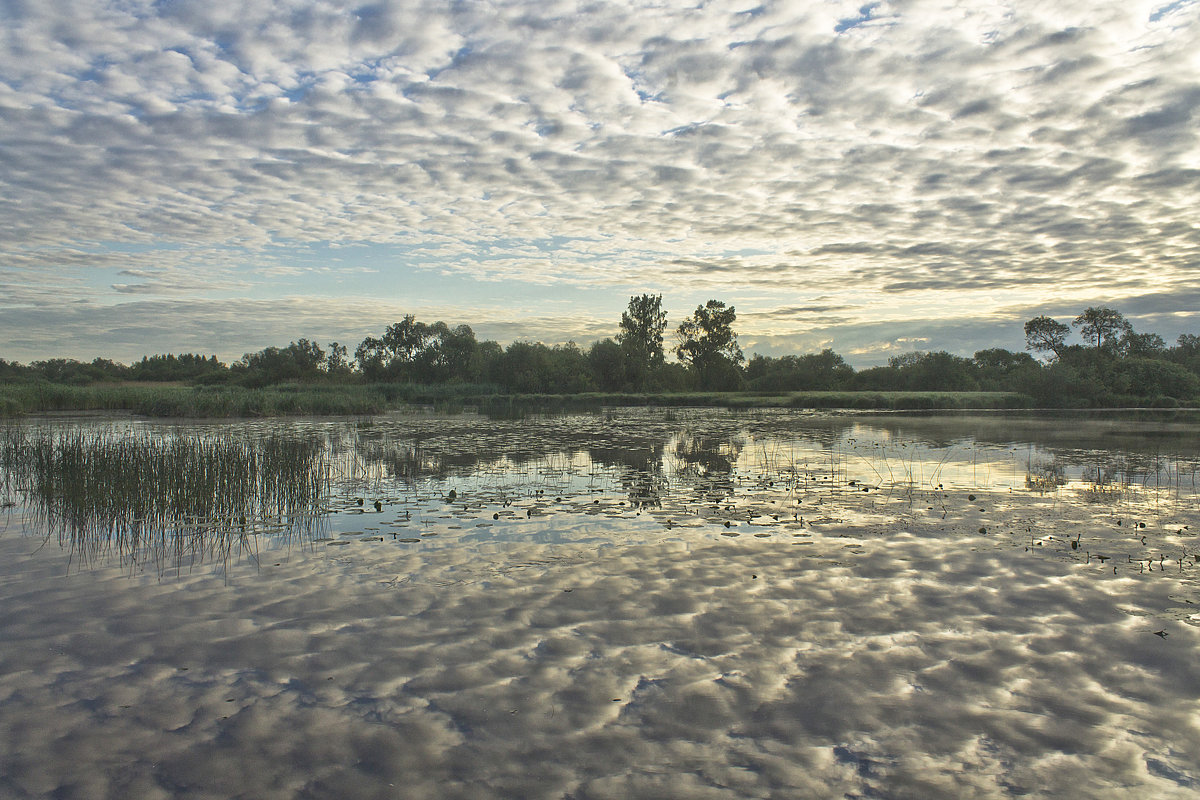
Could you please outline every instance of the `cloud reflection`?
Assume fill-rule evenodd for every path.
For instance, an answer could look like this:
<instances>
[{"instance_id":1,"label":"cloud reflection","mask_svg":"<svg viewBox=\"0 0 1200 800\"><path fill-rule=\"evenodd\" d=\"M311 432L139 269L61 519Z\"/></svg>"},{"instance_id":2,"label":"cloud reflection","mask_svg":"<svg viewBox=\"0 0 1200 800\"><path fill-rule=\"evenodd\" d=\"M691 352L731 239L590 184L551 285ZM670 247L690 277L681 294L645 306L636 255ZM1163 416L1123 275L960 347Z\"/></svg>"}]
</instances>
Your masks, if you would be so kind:
<instances>
[{"instance_id":1,"label":"cloud reflection","mask_svg":"<svg viewBox=\"0 0 1200 800\"><path fill-rule=\"evenodd\" d=\"M357 550L348 559L293 558L264 579L239 581L236 592L205 576L132 586L114 573L69 585L10 575L20 588L18 608L3 623L5 641L27 643L0 656L8 697L0 733L9 785L30 793L86 789L95 797L185 789L259 796L317 796L336 785L345 796L546 797L883 795L896 797L1119 796L1133 787L1150 797L1185 797L1198 779L1196 628L1168 622L1169 638L1150 635L1162 621L1141 616L1167 600L1166 584L1053 570L1026 554L997 552L978 538L932 541L898 532L887 540L859 541L851 552L840 538L816 537L810 550L769 543L665 544L608 548L524 545L492 549L485 565L474 549L448 549L399 558L392 549Z\"/></svg>"},{"instance_id":2,"label":"cloud reflection","mask_svg":"<svg viewBox=\"0 0 1200 800\"><path fill-rule=\"evenodd\" d=\"M970 493L948 480L998 453L1018 422L1005 421L968 442L917 417L792 419L708 411L668 424L648 411L620 420L573 418L495 422L480 434L474 469L486 467L487 446L537 439L559 456L530 448L509 463L529 490L505 507L455 475L395 475L397 493L424 491L415 544L386 536L394 510L339 515L345 546L264 543L257 560L162 576L116 563L80 573L67 569L71 553L36 546L14 515L0 539L0 577L7 599L0 625L0 793L22 796L486 797L1053 797L1192 796L1200 779L1200 683L1197 568L1187 533L1168 524L1197 526L1194 496L1088 502L1063 487L1032 491L1003 484L1002 457ZM589 440L615 472L670 477L668 502L642 513L617 499L646 485L581 473L603 490L553 501L535 493L589 463L560 449ZM800 495L807 525L744 514L794 495L763 468L805 458L809 446L814 473ZM478 418L420 418L373 427L364 442L388 444L408 430L432 452L452 451L458 426ZM680 478L702 462L689 460L658 435L702 421L724 462L706 460L695 487ZM852 477L851 469L879 468L890 465L929 463L911 494ZM727 484L717 509L705 507L689 520L678 514L716 475ZM1089 438L1085 423L1049 434L1063 454ZM690 527L666 527L668 512Z\"/></svg>"}]
</instances>

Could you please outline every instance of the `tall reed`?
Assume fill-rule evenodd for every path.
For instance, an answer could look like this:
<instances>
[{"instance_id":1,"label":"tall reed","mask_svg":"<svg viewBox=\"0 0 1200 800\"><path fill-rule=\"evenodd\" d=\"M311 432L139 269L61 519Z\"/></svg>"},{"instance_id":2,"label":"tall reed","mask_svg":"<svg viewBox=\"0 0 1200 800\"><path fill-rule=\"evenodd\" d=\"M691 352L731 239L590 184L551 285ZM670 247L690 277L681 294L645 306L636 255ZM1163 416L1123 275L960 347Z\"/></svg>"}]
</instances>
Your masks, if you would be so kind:
<instances>
[{"instance_id":1,"label":"tall reed","mask_svg":"<svg viewBox=\"0 0 1200 800\"><path fill-rule=\"evenodd\" d=\"M79 429L53 430L7 426L0 441L0 466L6 491L24 498L46 531L87 562L114 554L135 564L151 559L163 566L232 555L240 549L253 551L251 537L266 531L298 531L311 528L319 514L328 479L320 440L271 436L252 438L182 435L157 437L150 434Z\"/></svg>"}]
</instances>

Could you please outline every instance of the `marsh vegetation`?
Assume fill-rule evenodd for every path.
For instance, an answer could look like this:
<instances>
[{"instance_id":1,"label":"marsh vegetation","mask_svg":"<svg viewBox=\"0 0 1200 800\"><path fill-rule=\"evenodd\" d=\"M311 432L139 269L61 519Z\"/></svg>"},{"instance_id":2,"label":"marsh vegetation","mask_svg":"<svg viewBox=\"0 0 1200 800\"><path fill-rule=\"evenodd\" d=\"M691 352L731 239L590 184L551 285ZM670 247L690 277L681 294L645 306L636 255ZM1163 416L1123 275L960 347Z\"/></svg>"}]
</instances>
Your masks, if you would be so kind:
<instances>
[{"instance_id":1,"label":"marsh vegetation","mask_svg":"<svg viewBox=\"0 0 1200 800\"><path fill-rule=\"evenodd\" d=\"M206 561L227 562L231 557L254 556L258 535L312 536L329 483L321 442L311 438L278 435L252 436L173 434L164 437L150 432L69 426L7 426L0 439L0 474L5 496L18 496L33 516L34 524L76 555L82 565L111 558L134 565L149 564L177 569Z\"/></svg>"},{"instance_id":2,"label":"marsh vegetation","mask_svg":"<svg viewBox=\"0 0 1200 800\"><path fill-rule=\"evenodd\" d=\"M471 326L421 322L411 315L387 327L381 336L367 336L351 357L345 346L333 341L325 348L306 338L246 355L231 365L198 355L155 355L126 366L100 357L89 363L58 358L23 365L0 361L0 416L64 410L125 410L152 416L224 417L311 414L369 414L413 404L484 407L543 405L582 408L590 403L883 409L1161 407L1200 406L1200 338L1185 333L1171 348L1155 333L1137 333L1117 310L1089 307L1074 320L1084 344L1069 344L1070 326L1042 315L1025 324L1027 349L1042 356L990 347L969 357L943 352L908 352L890 357L887 365L855 370L835 351L773 357L754 353L747 361L737 341L735 308L715 299L698 307L676 327L674 347L667 345L667 316L660 294L631 297L614 339L599 340L586 347L515 341L504 347L492 340L478 341Z\"/></svg>"}]
</instances>

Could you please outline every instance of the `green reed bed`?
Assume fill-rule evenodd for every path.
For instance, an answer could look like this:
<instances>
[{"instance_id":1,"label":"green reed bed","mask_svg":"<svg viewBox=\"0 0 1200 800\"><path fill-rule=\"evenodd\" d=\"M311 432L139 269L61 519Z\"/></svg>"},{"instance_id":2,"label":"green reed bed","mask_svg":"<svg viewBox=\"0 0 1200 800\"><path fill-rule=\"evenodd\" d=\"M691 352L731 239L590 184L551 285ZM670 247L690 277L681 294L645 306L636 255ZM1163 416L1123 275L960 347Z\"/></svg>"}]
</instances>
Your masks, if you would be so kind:
<instances>
[{"instance_id":1,"label":"green reed bed","mask_svg":"<svg viewBox=\"0 0 1200 800\"><path fill-rule=\"evenodd\" d=\"M462 410L470 406L492 416L517 416L530 412L592 411L605 406L679 406L745 408L791 407L795 408L885 410L1029 408L1031 399L1012 392L890 392L858 391L620 393L590 392L571 394L501 394L490 384L457 384L429 386L410 384L284 384L265 387L116 384L72 386L42 382L0 384L0 416L75 411L120 411L154 417L220 418L301 415L366 415L415 405L432 405L443 410Z\"/></svg>"},{"instance_id":2,"label":"green reed bed","mask_svg":"<svg viewBox=\"0 0 1200 800\"><path fill-rule=\"evenodd\" d=\"M160 438L148 434L88 430L51 431L8 426L0 440L0 466L5 494L22 498L49 535L54 535L86 564L113 555L134 564L151 562L163 567L214 559L226 559L239 552L254 553L253 537L262 533L298 533L313 529L327 491L328 476L319 440L275 437L246 438L183 436Z\"/></svg>"},{"instance_id":3,"label":"green reed bed","mask_svg":"<svg viewBox=\"0 0 1200 800\"><path fill-rule=\"evenodd\" d=\"M195 386L127 384L72 386L40 382L0 385L0 416L15 416L51 412L82 411L121 411L153 417L225 418L300 415L357 415L378 413L388 408L389 400L376 387L357 385L283 385L260 388L233 386Z\"/></svg>"}]
</instances>

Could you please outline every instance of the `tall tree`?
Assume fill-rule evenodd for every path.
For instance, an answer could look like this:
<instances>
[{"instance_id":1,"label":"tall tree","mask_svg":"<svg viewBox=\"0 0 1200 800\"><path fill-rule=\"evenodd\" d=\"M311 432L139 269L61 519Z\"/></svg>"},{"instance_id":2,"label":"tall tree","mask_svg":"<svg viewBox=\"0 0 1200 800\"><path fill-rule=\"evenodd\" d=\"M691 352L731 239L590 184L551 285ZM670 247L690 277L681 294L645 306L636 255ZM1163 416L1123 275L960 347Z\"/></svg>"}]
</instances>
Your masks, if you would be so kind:
<instances>
[{"instance_id":1,"label":"tall tree","mask_svg":"<svg viewBox=\"0 0 1200 800\"><path fill-rule=\"evenodd\" d=\"M739 367L745 358L737 342L737 337L732 326L736 319L735 308L716 300L710 300L705 304L697 307L694 313L677 328L678 343L676 353L680 360L689 365L700 378L701 385L707 388L733 388L740 380Z\"/></svg>"},{"instance_id":2,"label":"tall tree","mask_svg":"<svg viewBox=\"0 0 1200 800\"><path fill-rule=\"evenodd\" d=\"M351 362L348 356L348 351L346 347L335 341L328 344L328 349L325 360L325 370L328 374L341 376L348 375L351 370Z\"/></svg>"},{"instance_id":3,"label":"tall tree","mask_svg":"<svg viewBox=\"0 0 1200 800\"><path fill-rule=\"evenodd\" d=\"M1027 349L1043 352L1053 352L1056 357L1060 356L1065 346L1065 339L1071 330L1068 326L1049 317L1042 315L1027 321L1024 326L1024 331L1027 343Z\"/></svg>"},{"instance_id":4,"label":"tall tree","mask_svg":"<svg viewBox=\"0 0 1200 800\"><path fill-rule=\"evenodd\" d=\"M631 298L627 309L622 315L617 339L625 358L627 375L638 388L645 388L653 371L662 366L665 361L663 335L666 326L667 314L662 308L662 295L643 294Z\"/></svg>"},{"instance_id":5,"label":"tall tree","mask_svg":"<svg viewBox=\"0 0 1200 800\"><path fill-rule=\"evenodd\" d=\"M1135 333L1131 328L1123 334L1119 343L1119 349L1123 355L1135 357L1161 357L1166 350L1166 342L1160 335L1153 333Z\"/></svg>"},{"instance_id":6,"label":"tall tree","mask_svg":"<svg viewBox=\"0 0 1200 800\"><path fill-rule=\"evenodd\" d=\"M1106 307L1089 307L1074 319L1072 324L1080 329L1081 334L1087 339L1094 342L1095 347L1098 351L1103 345L1116 344L1121 334L1132 332L1132 327L1120 313L1114 309Z\"/></svg>"},{"instance_id":7,"label":"tall tree","mask_svg":"<svg viewBox=\"0 0 1200 800\"><path fill-rule=\"evenodd\" d=\"M415 320L415 315L406 315L402 321L388 326L381 341L390 353L393 359L403 364L410 364L414 362L425 348L433 332L427 324Z\"/></svg>"}]
</instances>

